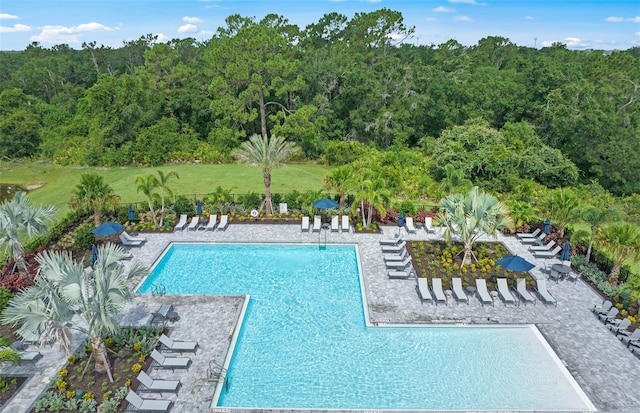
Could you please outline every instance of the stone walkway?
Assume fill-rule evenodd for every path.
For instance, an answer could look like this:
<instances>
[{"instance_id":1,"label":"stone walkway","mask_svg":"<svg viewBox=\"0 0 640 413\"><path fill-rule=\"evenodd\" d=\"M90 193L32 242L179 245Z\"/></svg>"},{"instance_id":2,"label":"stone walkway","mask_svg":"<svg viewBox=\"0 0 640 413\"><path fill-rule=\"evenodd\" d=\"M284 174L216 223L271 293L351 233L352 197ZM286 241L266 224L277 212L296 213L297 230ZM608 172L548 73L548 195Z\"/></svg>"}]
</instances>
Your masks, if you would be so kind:
<instances>
[{"instance_id":1,"label":"stone walkway","mask_svg":"<svg viewBox=\"0 0 640 413\"><path fill-rule=\"evenodd\" d=\"M422 323L447 322L517 324L535 324L593 403L600 411L623 412L640 411L640 362L588 309L601 299L585 282L549 282L549 290L558 302L558 307L546 306L539 302L535 305L505 306L497 300L494 307L484 306L473 296L469 305L450 302L446 305L421 304L415 290L415 280L389 280L386 275L378 241L382 238L390 238L398 231L397 227L383 227L383 234L321 233L301 233L299 225L231 224L225 232L189 231L147 235L148 241L143 247L131 249L136 259L151 266L171 242L269 242L314 243L325 242L358 244L368 306L366 313L371 323ZM172 337L182 340L197 340L201 348L192 358L193 362L188 372L153 370L151 376L179 378L183 384L177 395L164 394L163 398L175 400L173 411L183 413L210 412L216 382L206 380L211 361L222 365L229 355L229 343L234 332L246 297L216 296L169 296L155 297L143 295L136 297L121 323L135 325L148 324L151 312L164 303L173 304L181 319L169 325ZM35 399L44 390L66 359L55 347L40 349L44 356L35 367L1 367L0 374L37 374L1 412L27 412ZM556 261L535 259L514 237L499 236L499 240L512 252L540 266ZM405 239L425 240L439 237L419 229L416 234L402 234ZM538 268L531 271L535 277L543 277ZM131 280L136 286L142 280Z\"/></svg>"}]
</instances>

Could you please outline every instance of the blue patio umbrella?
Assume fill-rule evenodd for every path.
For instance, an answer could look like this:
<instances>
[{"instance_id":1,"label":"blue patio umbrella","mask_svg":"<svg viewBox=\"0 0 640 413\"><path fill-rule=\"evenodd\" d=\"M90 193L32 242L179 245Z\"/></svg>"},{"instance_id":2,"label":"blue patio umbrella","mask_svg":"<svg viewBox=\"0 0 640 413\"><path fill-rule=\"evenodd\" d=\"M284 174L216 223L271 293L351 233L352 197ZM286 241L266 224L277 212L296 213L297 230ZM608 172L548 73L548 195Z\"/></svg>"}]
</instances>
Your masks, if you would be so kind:
<instances>
[{"instance_id":1,"label":"blue patio umbrella","mask_svg":"<svg viewBox=\"0 0 640 413\"><path fill-rule=\"evenodd\" d=\"M495 262L505 269L510 271L521 272L525 272L530 270L536 266L519 256L506 256L501 259Z\"/></svg>"},{"instance_id":2,"label":"blue patio umbrella","mask_svg":"<svg viewBox=\"0 0 640 413\"><path fill-rule=\"evenodd\" d=\"M196 201L197 215L202 215L203 213L203 205L201 201L199 200Z\"/></svg>"},{"instance_id":3,"label":"blue patio umbrella","mask_svg":"<svg viewBox=\"0 0 640 413\"><path fill-rule=\"evenodd\" d=\"M99 236L108 236L113 235L123 230L124 230L124 226L118 223L108 221L103 223L97 227L92 231L93 234Z\"/></svg>"},{"instance_id":4,"label":"blue patio umbrella","mask_svg":"<svg viewBox=\"0 0 640 413\"><path fill-rule=\"evenodd\" d=\"M136 219L136 217L132 206L130 204L128 207L128 220L131 221L135 221Z\"/></svg>"},{"instance_id":5,"label":"blue patio umbrella","mask_svg":"<svg viewBox=\"0 0 640 413\"><path fill-rule=\"evenodd\" d=\"M96 246L97 245L92 245L92 253L91 262L92 264L96 262L98 258L98 250Z\"/></svg>"},{"instance_id":6,"label":"blue patio umbrella","mask_svg":"<svg viewBox=\"0 0 640 413\"><path fill-rule=\"evenodd\" d=\"M320 209L325 209L336 208L338 205L338 203L330 199L326 198L318 200L312 202L313 206Z\"/></svg>"},{"instance_id":7,"label":"blue patio umbrella","mask_svg":"<svg viewBox=\"0 0 640 413\"><path fill-rule=\"evenodd\" d=\"M550 218L547 218L545 222L544 228L543 232L548 235L550 232L550 227L551 223Z\"/></svg>"},{"instance_id":8,"label":"blue patio umbrella","mask_svg":"<svg viewBox=\"0 0 640 413\"><path fill-rule=\"evenodd\" d=\"M402 228L404 226L405 222L403 213L402 210L399 214L398 221L397 220L398 232L398 236L400 233L400 228Z\"/></svg>"},{"instance_id":9,"label":"blue patio umbrella","mask_svg":"<svg viewBox=\"0 0 640 413\"><path fill-rule=\"evenodd\" d=\"M564 261L569 261L570 259L570 244L569 242L565 242L563 245L561 255L561 260Z\"/></svg>"}]
</instances>

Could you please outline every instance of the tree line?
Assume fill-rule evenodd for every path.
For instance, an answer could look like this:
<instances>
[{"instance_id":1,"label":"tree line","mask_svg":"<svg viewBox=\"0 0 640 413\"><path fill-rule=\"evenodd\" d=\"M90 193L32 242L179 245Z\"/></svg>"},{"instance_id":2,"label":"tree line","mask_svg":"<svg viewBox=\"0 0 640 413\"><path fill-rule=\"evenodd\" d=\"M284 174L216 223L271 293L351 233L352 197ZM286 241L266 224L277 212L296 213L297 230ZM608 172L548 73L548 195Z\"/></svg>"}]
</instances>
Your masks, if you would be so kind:
<instances>
[{"instance_id":1,"label":"tree line","mask_svg":"<svg viewBox=\"0 0 640 413\"><path fill-rule=\"evenodd\" d=\"M453 39L438 45L414 45L410 40L414 29L405 25L400 12L385 9L357 14L352 18L333 12L302 29L282 17L271 13L260 20L232 14L209 40L177 39L161 43L151 34L112 49L89 41L79 51L62 44L48 49L34 42L23 51L0 51L0 156L7 158L41 158L65 165L159 165L174 162L230 162L233 151L253 135L279 136L298 145L300 159L321 160L339 166L351 154L375 150L379 158L406 157L398 162L411 163L436 181L451 177L451 167L464 178L491 189L510 190L527 179L553 188L596 181L617 196L640 192L640 109L637 102L640 79L640 48L610 52L596 50L573 51L558 43L541 49L519 46L504 37L490 36L467 48Z\"/></svg>"}]
</instances>

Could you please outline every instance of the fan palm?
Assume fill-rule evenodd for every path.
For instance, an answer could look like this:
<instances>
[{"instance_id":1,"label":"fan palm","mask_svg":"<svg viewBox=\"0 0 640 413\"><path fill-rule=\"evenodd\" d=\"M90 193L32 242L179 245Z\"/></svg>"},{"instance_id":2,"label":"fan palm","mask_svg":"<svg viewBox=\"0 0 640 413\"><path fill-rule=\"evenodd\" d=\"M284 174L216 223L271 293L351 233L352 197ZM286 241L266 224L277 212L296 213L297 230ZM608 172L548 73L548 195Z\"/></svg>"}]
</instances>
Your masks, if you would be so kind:
<instances>
[{"instance_id":1,"label":"fan palm","mask_svg":"<svg viewBox=\"0 0 640 413\"><path fill-rule=\"evenodd\" d=\"M92 174L85 174L81 175L81 182L77 185L69 204L71 208L76 209L80 207L85 207L93 212L94 216L95 225L99 226L102 222L101 214L102 210L115 207L121 199L109 185L105 183L103 177L94 173Z\"/></svg>"},{"instance_id":2,"label":"fan palm","mask_svg":"<svg viewBox=\"0 0 640 413\"><path fill-rule=\"evenodd\" d=\"M17 192L13 198L4 202L0 205L0 246L4 245L8 252L15 261L21 274L27 274L26 264L24 258L24 248L20 238L24 236L31 237L40 233L46 232L47 226L54 218L56 211L54 207L36 207L27 196L25 192Z\"/></svg>"},{"instance_id":3,"label":"fan palm","mask_svg":"<svg viewBox=\"0 0 640 413\"><path fill-rule=\"evenodd\" d=\"M126 275L123 268L118 261L126 256L125 251L119 246L109 243L98 247L97 260L94 264L93 272L90 276L84 271L82 262L76 262L68 251L46 251L37 257L40 268L40 273L33 286L28 287L10 300L9 305L2 314L2 320L4 324L20 325L17 333L24 336L39 335L41 344L52 339L58 339L62 350L68 353L71 348L71 330L75 329L86 335L93 348L92 356L97 371L106 371L111 382L113 380L103 338L107 334L113 334L120 328L116 318L134 296L127 280L131 277L145 275L148 269L136 261Z\"/></svg>"},{"instance_id":4,"label":"fan palm","mask_svg":"<svg viewBox=\"0 0 640 413\"><path fill-rule=\"evenodd\" d=\"M472 258L477 261L472 249L474 243L484 234L496 237L498 231L507 228L512 229L514 224L507 207L492 195L479 191L478 187L474 187L465 194L451 194L441 200L441 210L436 217L436 222L445 227L444 237L449 243L455 233L464 246L464 253L461 266L472 263Z\"/></svg>"},{"instance_id":5,"label":"fan palm","mask_svg":"<svg viewBox=\"0 0 640 413\"><path fill-rule=\"evenodd\" d=\"M265 202L267 214L273 214L273 208L271 200L271 172L273 168L281 166L288 160L297 153L298 149L295 143L285 141L285 138L277 136L265 137L254 135L250 137L249 141L243 142L241 146L233 151L233 155L238 161L255 166L259 166L262 170L265 189Z\"/></svg>"},{"instance_id":6,"label":"fan palm","mask_svg":"<svg viewBox=\"0 0 640 413\"><path fill-rule=\"evenodd\" d=\"M578 210L576 213L576 218L590 225L589 242L585 258L585 266L589 263L593 244L598 230L605 224L615 219L619 218L619 214L616 210L609 208L600 209L593 206L588 206Z\"/></svg>"},{"instance_id":7,"label":"fan palm","mask_svg":"<svg viewBox=\"0 0 640 413\"><path fill-rule=\"evenodd\" d=\"M618 279L622 265L628 260L640 260L640 228L628 223L618 222L610 225L599 231L596 237L596 242L610 253L613 261L613 266L609 276L609 283L614 287L618 285Z\"/></svg>"}]
</instances>

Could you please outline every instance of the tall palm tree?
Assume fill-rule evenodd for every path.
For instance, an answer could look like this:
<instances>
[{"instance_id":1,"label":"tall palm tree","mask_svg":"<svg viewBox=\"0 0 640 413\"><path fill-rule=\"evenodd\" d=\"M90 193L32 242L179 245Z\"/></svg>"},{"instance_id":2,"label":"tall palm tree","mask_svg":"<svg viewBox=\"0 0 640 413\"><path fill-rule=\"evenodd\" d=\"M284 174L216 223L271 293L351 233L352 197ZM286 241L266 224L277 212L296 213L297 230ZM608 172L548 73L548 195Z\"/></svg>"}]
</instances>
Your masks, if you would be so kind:
<instances>
[{"instance_id":1,"label":"tall palm tree","mask_svg":"<svg viewBox=\"0 0 640 413\"><path fill-rule=\"evenodd\" d=\"M599 231L596 237L596 243L608 251L613 259L613 267L609 275L609 283L614 287L618 285L618 279L622 265L628 260L640 260L640 229L632 224L623 222L617 222L610 225Z\"/></svg>"},{"instance_id":2,"label":"tall palm tree","mask_svg":"<svg viewBox=\"0 0 640 413\"><path fill-rule=\"evenodd\" d=\"M119 246L109 243L98 247L97 261L94 263L93 272L90 276L84 271L82 262L74 261L69 251L56 251L48 250L37 257L40 268L40 274L35 281L35 285L28 287L10 300L9 305L2 314L2 323L15 325L21 324L17 332L22 335L40 335L41 344L53 338L58 339L62 350L69 353L71 349L71 329L85 333L93 348L92 356L97 371L106 371L111 382L113 380L103 338L107 334L113 334L120 328L116 317L134 297L127 278L145 275L148 269L136 261L126 275L118 261L126 256L126 252Z\"/></svg>"},{"instance_id":3,"label":"tall palm tree","mask_svg":"<svg viewBox=\"0 0 640 413\"><path fill-rule=\"evenodd\" d=\"M119 203L120 198L108 184L104 182L103 176L93 173L91 174L85 174L81 175L81 182L77 185L69 204L69 206L74 209L81 207L85 207L93 212L94 216L95 225L98 226L102 223L101 212L105 209L113 208Z\"/></svg>"},{"instance_id":4,"label":"tall palm tree","mask_svg":"<svg viewBox=\"0 0 640 413\"><path fill-rule=\"evenodd\" d=\"M141 176L136 177L135 184L136 182L136 189L138 193L142 192L147 198L149 207L154 224L158 227L160 226L157 220L156 213L154 209L154 203L158 202L160 201L160 197L156 190L159 185L158 179L154 175L150 174L146 178Z\"/></svg>"},{"instance_id":5,"label":"tall palm tree","mask_svg":"<svg viewBox=\"0 0 640 413\"><path fill-rule=\"evenodd\" d=\"M376 209L381 217L386 215L386 207L390 202L391 193L386 187L385 179L379 178L370 178L370 174L364 173L358 185L353 205L353 213L355 214L359 206L360 211L364 227L368 229L371 224L373 215L373 210Z\"/></svg>"},{"instance_id":6,"label":"tall palm tree","mask_svg":"<svg viewBox=\"0 0 640 413\"><path fill-rule=\"evenodd\" d=\"M173 196L173 192L169 186L167 185L170 178L174 177L179 180L179 175L175 171L171 171L165 174L162 170L157 170L158 176L157 182L160 193L161 203L160 218L159 227L162 227L164 223L165 197L165 195L171 197Z\"/></svg>"},{"instance_id":7,"label":"tall palm tree","mask_svg":"<svg viewBox=\"0 0 640 413\"><path fill-rule=\"evenodd\" d=\"M47 226L54 218L56 211L54 207L35 206L27 196L25 192L19 192L10 200L4 201L0 206L0 246L4 245L8 252L15 261L19 271L22 275L27 275L27 270L26 263L24 259L24 248L20 238L27 237L31 237L37 234L46 232Z\"/></svg>"},{"instance_id":8,"label":"tall palm tree","mask_svg":"<svg viewBox=\"0 0 640 413\"><path fill-rule=\"evenodd\" d=\"M325 182L324 186L327 190L336 192L340 198L338 207L341 211L344 207L346 193L349 185L349 180L351 179L352 171L348 166L343 165L336 168L329 174L325 176L324 180Z\"/></svg>"},{"instance_id":9,"label":"tall palm tree","mask_svg":"<svg viewBox=\"0 0 640 413\"><path fill-rule=\"evenodd\" d=\"M495 197L489 194L479 191L478 187L474 187L465 194L451 194L441 200L441 210L436 217L436 222L446 227L444 234L445 239L450 242L454 234L458 236L464 247L464 253L461 266L472 263L472 258L477 261L472 249L474 243L485 234L496 237L498 230L513 228L514 224L507 207Z\"/></svg>"},{"instance_id":10,"label":"tall palm tree","mask_svg":"<svg viewBox=\"0 0 640 413\"><path fill-rule=\"evenodd\" d=\"M265 202L267 214L273 214L273 208L271 200L271 172L273 168L281 166L299 151L295 143L285 141L285 138L277 136L269 136L262 137L258 135L252 135L249 140L242 143L241 146L233 151L233 155L238 161L255 166L259 166L262 170L265 189Z\"/></svg>"},{"instance_id":11,"label":"tall palm tree","mask_svg":"<svg viewBox=\"0 0 640 413\"><path fill-rule=\"evenodd\" d=\"M589 263L593 244L598 230L605 224L619 218L619 212L610 208L603 208L601 209L590 205L576 211L575 217L580 220L590 225L589 242L585 258L585 265Z\"/></svg>"}]
</instances>

